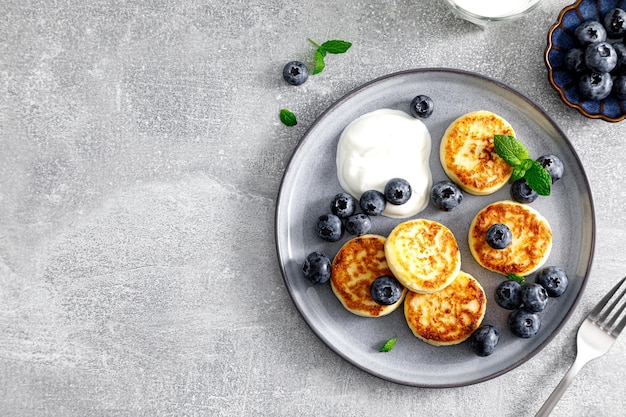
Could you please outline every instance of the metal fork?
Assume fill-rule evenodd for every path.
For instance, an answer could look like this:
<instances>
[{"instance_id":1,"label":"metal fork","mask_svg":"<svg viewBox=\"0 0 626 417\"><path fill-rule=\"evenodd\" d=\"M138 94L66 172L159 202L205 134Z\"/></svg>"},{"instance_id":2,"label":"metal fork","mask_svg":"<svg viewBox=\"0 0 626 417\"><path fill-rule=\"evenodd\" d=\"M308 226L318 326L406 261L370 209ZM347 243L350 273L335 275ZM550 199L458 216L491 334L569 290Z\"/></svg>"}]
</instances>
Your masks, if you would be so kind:
<instances>
[{"instance_id":1,"label":"metal fork","mask_svg":"<svg viewBox=\"0 0 626 417\"><path fill-rule=\"evenodd\" d=\"M625 310L626 302L622 302L626 293L626 287L616 296L617 291L621 288L626 280L626 276L603 298L584 320L577 333L577 356L569 370L538 412L535 417L543 417L548 416L566 390L570 386L579 370L588 362L607 353L615 342L620 333L626 325L626 315L617 321Z\"/></svg>"}]
</instances>

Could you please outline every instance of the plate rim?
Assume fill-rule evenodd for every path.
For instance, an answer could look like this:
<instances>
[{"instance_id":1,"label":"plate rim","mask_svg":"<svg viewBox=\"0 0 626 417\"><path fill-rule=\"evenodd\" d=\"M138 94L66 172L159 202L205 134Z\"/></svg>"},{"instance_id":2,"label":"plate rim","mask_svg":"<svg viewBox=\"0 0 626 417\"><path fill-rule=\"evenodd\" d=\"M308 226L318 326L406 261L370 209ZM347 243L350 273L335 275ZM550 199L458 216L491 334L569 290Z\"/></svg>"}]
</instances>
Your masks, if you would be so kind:
<instances>
[{"instance_id":1,"label":"plate rim","mask_svg":"<svg viewBox=\"0 0 626 417\"><path fill-rule=\"evenodd\" d=\"M275 205L274 222L275 248L282 277L291 299L300 315L312 331L324 344L329 349L352 365L361 370L380 379L401 385L426 388L447 388L467 386L493 379L511 371L529 360L540 352L555 338L572 316L578 305L587 285L595 254L596 232L596 219L594 201L590 184L587 174L577 153L570 140L551 117L538 105L521 92L494 78L466 70L446 67L423 67L392 72L372 79L350 90L326 108L312 123L303 134L294 148L288 160L280 182ZM343 352L336 348L322 332L314 326L311 320L305 313L294 297L293 288L287 278L287 272L281 256L281 247L279 235L284 220L279 217L286 179L290 170L294 169L293 162L306 141L311 140L311 132L320 124L336 109L351 98L364 90L389 79L414 74L424 73L442 73L478 79L503 89L520 99L540 113L550 125L563 139L566 146L581 170L584 186L589 196L588 206L591 225L588 245L589 249L589 259L585 267L583 279L580 290L576 295L573 302L564 317L551 334L533 350L519 360L512 363L500 370L488 375L457 383L438 383L434 384L411 382L384 375L362 366Z\"/></svg>"}]
</instances>

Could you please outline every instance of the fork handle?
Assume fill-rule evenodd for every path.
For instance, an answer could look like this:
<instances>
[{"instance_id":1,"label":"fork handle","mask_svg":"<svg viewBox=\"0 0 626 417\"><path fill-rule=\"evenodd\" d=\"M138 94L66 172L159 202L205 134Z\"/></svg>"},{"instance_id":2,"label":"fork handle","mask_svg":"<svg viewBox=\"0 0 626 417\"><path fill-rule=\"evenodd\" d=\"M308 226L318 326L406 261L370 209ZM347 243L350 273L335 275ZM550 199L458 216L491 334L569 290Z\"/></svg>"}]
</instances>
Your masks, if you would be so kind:
<instances>
[{"instance_id":1,"label":"fork handle","mask_svg":"<svg viewBox=\"0 0 626 417\"><path fill-rule=\"evenodd\" d=\"M556 387L552 393L538 412L535 417L545 417L549 416L551 412L567 389L572 383L576 375L579 371L589 360L584 359L579 355Z\"/></svg>"}]
</instances>

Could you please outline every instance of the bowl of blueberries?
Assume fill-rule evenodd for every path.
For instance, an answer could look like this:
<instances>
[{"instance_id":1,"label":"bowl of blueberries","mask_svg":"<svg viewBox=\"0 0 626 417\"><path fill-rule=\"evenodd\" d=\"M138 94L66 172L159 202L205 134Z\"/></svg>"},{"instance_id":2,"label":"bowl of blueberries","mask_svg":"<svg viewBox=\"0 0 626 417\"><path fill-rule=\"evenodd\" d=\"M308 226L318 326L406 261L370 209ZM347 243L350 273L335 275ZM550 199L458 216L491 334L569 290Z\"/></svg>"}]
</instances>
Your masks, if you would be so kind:
<instances>
[{"instance_id":1,"label":"bowl of blueberries","mask_svg":"<svg viewBox=\"0 0 626 417\"><path fill-rule=\"evenodd\" d=\"M573 4L566 7L561 11L556 22L549 30L544 59L548 69L549 82L556 90L565 104L576 109L586 117L618 123L626 117L626 2L619 0L578 0Z\"/></svg>"}]
</instances>

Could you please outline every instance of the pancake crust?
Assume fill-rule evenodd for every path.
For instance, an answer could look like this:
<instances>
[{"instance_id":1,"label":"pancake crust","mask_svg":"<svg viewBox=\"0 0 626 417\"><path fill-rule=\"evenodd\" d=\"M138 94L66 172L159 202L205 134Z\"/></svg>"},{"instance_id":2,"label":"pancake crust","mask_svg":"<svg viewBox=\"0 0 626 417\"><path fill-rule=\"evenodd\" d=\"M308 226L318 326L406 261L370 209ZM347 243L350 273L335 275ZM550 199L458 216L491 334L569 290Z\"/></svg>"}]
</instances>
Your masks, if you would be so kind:
<instances>
[{"instance_id":1,"label":"pancake crust","mask_svg":"<svg viewBox=\"0 0 626 417\"><path fill-rule=\"evenodd\" d=\"M446 287L453 281L460 270L461 261L459 248L455 237L449 229L439 222L423 219L414 219L398 224L390 233L385 244L385 254L390 269L398 280L411 291L421 293L430 293L438 291Z\"/></svg>"},{"instance_id":2,"label":"pancake crust","mask_svg":"<svg viewBox=\"0 0 626 417\"><path fill-rule=\"evenodd\" d=\"M470 225L468 240L471 253L478 263L489 270L503 274L513 273L524 276L536 271L544 264L550 253L552 245L552 232L548 221L536 210L527 205L507 200L493 203L485 207L475 216ZM513 238L512 243L504 249L494 249L489 246L486 240L486 233L489 227L495 223L505 224L511 230Z\"/></svg>"},{"instance_id":3,"label":"pancake crust","mask_svg":"<svg viewBox=\"0 0 626 417\"><path fill-rule=\"evenodd\" d=\"M477 280L467 273L460 271L455 280L443 290L429 294L421 294L410 292L406 296L404 308L406 321L415 336L429 344L438 346L458 344L467 339L480 325L485 315L487 300L483 289Z\"/></svg>"},{"instance_id":4,"label":"pancake crust","mask_svg":"<svg viewBox=\"0 0 626 417\"><path fill-rule=\"evenodd\" d=\"M440 160L444 170L450 179L465 191L475 195L485 195L493 193L506 184L512 173L512 168L496 154L494 144L494 134L515 136L512 126L501 117L489 111L481 110L463 115L450 124L443 136L440 146Z\"/></svg>"},{"instance_id":5,"label":"pancake crust","mask_svg":"<svg viewBox=\"0 0 626 417\"><path fill-rule=\"evenodd\" d=\"M344 244L333 260L331 274L331 287L336 296L347 310L359 316L372 317L384 316L396 310L402 303L407 292L405 287L401 297L396 303L390 305L381 305L375 302L371 296L370 289L371 283L380 276L385 275L394 276L385 259L384 246L386 239L382 236L370 234L354 238Z\"/></svg>"}]
</instances>

